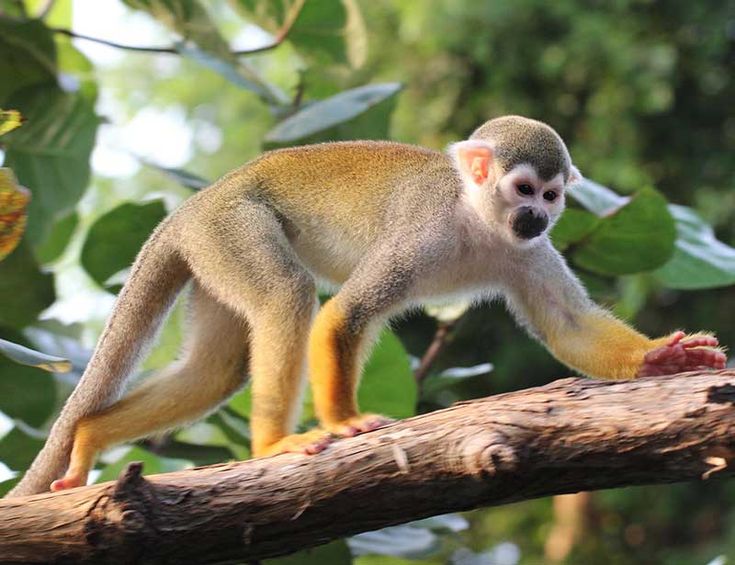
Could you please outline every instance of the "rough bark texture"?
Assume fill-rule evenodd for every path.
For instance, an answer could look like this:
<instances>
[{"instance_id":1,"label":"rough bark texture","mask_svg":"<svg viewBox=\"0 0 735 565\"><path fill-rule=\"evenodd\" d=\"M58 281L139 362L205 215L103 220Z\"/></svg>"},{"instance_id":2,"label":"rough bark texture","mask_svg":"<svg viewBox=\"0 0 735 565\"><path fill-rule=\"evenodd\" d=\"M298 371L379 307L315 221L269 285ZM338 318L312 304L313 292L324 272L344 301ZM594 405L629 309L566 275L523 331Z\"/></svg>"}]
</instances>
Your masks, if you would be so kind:
<instances>
[{"instance_id":1,"label":"rough bark texture","mask_svg":"<svg viewBox=\"0 0 735 565\"><path fill-rule=\"evenodd\" d=\"M229 463L144 478L140 476L140 465L131 464L118 481L69 491L0 501L0 562L47 563L213 563L245 561L284 554L341 537L436 514L583 490L732 476L735 465L735 370L613 383L570 378L542 387L459 404L438 412L402 421L376 432L337 442L319 456L286 455L241 463Z\"/></svg>"}]
</instances>

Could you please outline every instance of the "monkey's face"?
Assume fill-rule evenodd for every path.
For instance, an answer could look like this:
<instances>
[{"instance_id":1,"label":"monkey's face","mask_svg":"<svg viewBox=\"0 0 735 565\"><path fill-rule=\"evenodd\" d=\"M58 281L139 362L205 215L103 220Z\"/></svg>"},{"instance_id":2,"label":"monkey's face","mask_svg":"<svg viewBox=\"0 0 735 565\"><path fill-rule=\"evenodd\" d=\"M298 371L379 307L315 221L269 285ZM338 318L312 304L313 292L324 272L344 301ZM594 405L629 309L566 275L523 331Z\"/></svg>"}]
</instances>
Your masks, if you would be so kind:
<instances>
[{"instance_id":1,"label":"monkey's face","mask_svg":"<svg viewBox=\"0 0 735 565\"><path fill-rule=\"evenodd\" d=\"M492 204L495 221L501 233L514 243L521 245L532 244L549 231L564 209L564 176L561 172L548 180L543 180L532 166L525 164L516 166L501 176L496 185Z\"/></svg>"}]
</instances>

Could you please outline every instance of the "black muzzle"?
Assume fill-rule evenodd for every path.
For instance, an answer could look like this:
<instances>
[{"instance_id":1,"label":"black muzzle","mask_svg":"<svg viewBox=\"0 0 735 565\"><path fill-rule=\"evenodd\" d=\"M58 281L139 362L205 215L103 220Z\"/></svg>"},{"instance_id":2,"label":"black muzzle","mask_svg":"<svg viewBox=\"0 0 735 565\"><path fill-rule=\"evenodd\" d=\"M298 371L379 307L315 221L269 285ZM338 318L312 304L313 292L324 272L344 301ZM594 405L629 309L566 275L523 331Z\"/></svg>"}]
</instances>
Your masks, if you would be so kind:
<instances>
[{"instance_id":1,"label":"black muzzle","mask_svg":"<svg viewBox=\"0 0 735 565\"><path fill-rule=\"evenodd\" d=\"M515 235L522 239L530 240L540 235L546 228L549 222L548 217L545 212L536 209L527 205L518 209L512 220L512 228Z\"/></svg>"}]
</instances>

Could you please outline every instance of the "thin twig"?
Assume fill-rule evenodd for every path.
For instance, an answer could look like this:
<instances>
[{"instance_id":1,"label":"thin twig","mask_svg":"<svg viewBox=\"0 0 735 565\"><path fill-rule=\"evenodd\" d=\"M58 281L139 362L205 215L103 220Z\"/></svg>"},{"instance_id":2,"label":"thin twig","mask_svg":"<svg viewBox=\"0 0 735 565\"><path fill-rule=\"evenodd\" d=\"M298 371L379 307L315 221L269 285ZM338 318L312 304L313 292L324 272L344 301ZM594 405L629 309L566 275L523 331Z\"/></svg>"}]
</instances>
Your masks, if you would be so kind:
<instances>
[{"instance_id":1,"label":"thin twig","mask_svg":"<svg viewBox=\"0 0 735 565\"><path fill-rule=\"evenodd\" d=\"M449 321L440 321L432 341L422 357L418 366L414 372L414 377L419 386L427 376L436 359L446 346L451 333L456 326L459 319Z\"/></svg>"},{"instance_id":2,"label":"thin twig","mask_svg":"<svg viewBox=\"0 0 735 565\"><path fill-rule=\"evenodd\" d=\"M53 32L65 35L75 39L80 39L97 43L120 49L137 52L167 54L178 54L180 51L173 46L165 47L137 46L119 43L104 39L81 34L64 28L50 28ZM285 37L279 37L271 43L261 47L250 49L233 51L232 54L236 56L242 56L260 53L271 50L279 46L285 38Z\"/></svg>"}]
</instances>

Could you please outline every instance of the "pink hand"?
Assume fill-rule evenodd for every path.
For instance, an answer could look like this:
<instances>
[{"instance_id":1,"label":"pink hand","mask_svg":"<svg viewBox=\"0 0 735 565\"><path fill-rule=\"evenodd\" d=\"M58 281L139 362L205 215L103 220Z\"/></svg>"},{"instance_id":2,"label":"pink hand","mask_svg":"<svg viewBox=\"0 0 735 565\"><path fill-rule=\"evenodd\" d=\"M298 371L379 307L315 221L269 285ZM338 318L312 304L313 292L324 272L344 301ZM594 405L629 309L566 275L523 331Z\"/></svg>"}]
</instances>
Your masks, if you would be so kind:
<instances>
[{"instance_id":1,"label":"pink hand","mask_svg":"<svg viewBox=\"0 0 735 565\"><path fill-rule=\"evenodd\" d=\"M682 330L673 334L665 345L652 350L645 355L643 363L636 376L657 376L695 370L724 369L727 359L725 353L718 348L719 343L716 337L703 334L695 334L688 337Z\"/></svg>"}]
</instances>

